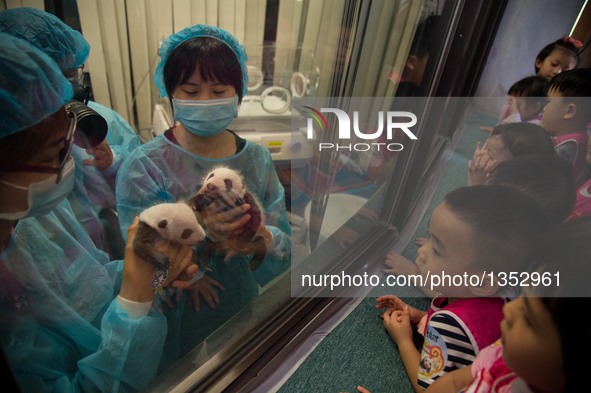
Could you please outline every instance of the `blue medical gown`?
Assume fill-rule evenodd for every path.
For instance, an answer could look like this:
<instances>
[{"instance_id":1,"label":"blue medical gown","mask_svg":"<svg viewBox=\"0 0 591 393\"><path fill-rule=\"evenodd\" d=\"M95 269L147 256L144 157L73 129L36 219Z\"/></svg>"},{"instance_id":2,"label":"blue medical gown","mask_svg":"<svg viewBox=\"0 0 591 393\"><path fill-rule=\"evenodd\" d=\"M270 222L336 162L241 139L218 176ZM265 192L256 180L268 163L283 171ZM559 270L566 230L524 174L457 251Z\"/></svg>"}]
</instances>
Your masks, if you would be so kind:
<instances>
[{"instance_id":1,"label":"blue medical gown","mask_svg":"<svg viewBox=\"0 0 591 393\"><path fill-rule=\"evenodd\" d=\"M109 240L110 233L105 234L105 221L101 221L101 210L106 209L116 209L115 186L115 179L121 164L128 155L136 148L141 145L141 141L131 126L115 111L90 100L88 106L99 114L107 121L108 129L106 139L114 155L114 162L109 168L102 170L83 164L83 159L92 159L91 155L87 154L84 149L74 146L72 150L72 155L76 164L76 177L74 190L69 197L73 209L77 217L86 229L97 247L108 252L112 255L122 256L123 250L119 249L113 250L118 244Z\"/></svg>"},{"instance_id":2,"label":"blue medical gown","mask_svg":"<svg viewBox=\"0 0 591 393\"><path fill-rule=\"evenodd\" d=\"M122 162L126 159L133 150L141 145L141 141L133 128L116 112L110 108L104 106L93 101L89 101L88 106L102 116L107 122L108 126L108 130L106 138L114 155L114 160L112 165L108 169L101 171L93 167L86 166L84 169L86 175L85 184L91 200L96 206L105 207L116 207L115 190L115 179ZM88 156L85 158L92 158Z\"/></svg>"},{"instance_id":3,"label":"blue medical gown","mask_svg":"<svg viewBox=\"0 0 591 393\"><path fill-rule=\"evenodd\" d=\"M134 150L122 166L117 179L117 189L118 215L121 227L126 229L140 212L154 204L188 199L200 188L203 177L215 166L223 165L237 170L244 176L246 185L251 192L257 196L265 211L265 224L275 237L274 249L268 251L260 267L254 271L249 270L249 256L240 256L224 262L224 254L214 254L207 264L212 270L208 275L222 284L227 290L218 292L221 301L214 310L210 308L202 298L200 313L194 313L185 295L173 310L167 310L170 330L179 332L169 334L165 349L173 358L185 352L201 341L233 315L258 296L259 288L287 269L291 261L291 231L285 207L284 189L279 181L268 150L248 141L238 154L224 159L207 159L191 153L162 135Z\"/></svg>"},{"instance_id":4,"label":"blue medical gown","mask_svg":"<svg viewBox=\"0 0 591 393\"><path fill-rule=\"evenodd\" d=\"M2 281L0 311L0 337L3 349L23 392L96 392L136 391L149 384L156 372L167 331L166 319L156 310L141 318L131 320L115 299L121 284L122 261L109 262L106 254L96 248L73 214L68 201L64 200L47 215L20 220L14 230L9 246L1 255L0 277Z\"/></svg>"}]
</instances>

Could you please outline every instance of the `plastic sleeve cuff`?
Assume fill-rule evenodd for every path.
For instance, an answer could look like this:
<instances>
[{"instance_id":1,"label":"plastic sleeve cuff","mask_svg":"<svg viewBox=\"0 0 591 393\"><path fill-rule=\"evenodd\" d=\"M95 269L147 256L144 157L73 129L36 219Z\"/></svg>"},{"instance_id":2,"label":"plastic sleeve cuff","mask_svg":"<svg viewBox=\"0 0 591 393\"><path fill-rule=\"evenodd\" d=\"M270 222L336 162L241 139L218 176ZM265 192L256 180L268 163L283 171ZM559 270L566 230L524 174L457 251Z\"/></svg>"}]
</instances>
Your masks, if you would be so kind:
<instances>
[{"instance_id":1,"label":"plastic sleeve cuff","mask_svg":"<svg viewBox=\"0 0 591 393\"><path fill-rule=\"evenodd\" d=\"M117 300L118 304L125 310L132 319L138 319L145 316L149 313L153 302L152 301L148 302L137 302L126 299L118 295Z\"/></svg>"}]
</instances>

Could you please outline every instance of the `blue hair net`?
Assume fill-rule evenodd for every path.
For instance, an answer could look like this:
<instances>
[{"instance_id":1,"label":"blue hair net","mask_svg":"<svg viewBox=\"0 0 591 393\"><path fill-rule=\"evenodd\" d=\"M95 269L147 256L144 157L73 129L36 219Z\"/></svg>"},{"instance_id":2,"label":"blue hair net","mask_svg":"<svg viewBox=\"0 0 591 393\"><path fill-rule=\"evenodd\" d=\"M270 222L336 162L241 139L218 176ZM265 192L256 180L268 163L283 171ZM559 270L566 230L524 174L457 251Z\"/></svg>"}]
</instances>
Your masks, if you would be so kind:
<instances>
[{"instance_id":1,"label":"blue hair net","mask_svg":"<svg viewBox=\"0 0 591 393\"><path fill-rule=\"evenodd\" d=\"M53 60L34 46L23 40L0 32L0 138L19 132L38 123L48 116L54 113L72 99L73 93L71 84L63 75Z\"/></svg>"},{"instance_id":2,"label":"blue hair net","mask_svg":"<svg viewBox=\"0 0 591 393\"><path fill-rule=\"evenodd\" d=\"M164 80L164 67L172 51L181 43L189 39L197 37L209 37L214 38L224 43L233 51L237 58L240 65L243 77L242 83L243 95L247 95L248 74L246 66L247 56L244 48L233 35L219 27L201 24L197 24L186 28L170 36L163 41L160 50L160 55L161 59L155 71L154 80L155 84L159 91L161 98L167 95Z\"/></svg>"},{"instance_id":3,"label":"blue hair net","mask_svg":"<svg viewBox=\"0 0 591 393\"><path fill-rule=\"evenodd\" d=\"M52 14L32 8L22 7L0 12L0 31L25 40L39 48L54 60L63 72L81 66L88 57L90 50L90 45L79 32L71 28Z\"/></svg>"}]
</instances>

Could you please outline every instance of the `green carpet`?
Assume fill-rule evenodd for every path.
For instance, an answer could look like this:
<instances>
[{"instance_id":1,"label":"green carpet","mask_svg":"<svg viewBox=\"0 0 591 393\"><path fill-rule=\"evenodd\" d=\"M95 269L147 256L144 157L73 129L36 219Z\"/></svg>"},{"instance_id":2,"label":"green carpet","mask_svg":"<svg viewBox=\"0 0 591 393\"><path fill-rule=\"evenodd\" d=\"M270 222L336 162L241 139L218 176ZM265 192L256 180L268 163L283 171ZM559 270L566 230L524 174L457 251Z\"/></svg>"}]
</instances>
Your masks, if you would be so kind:
<instances>
[{"instance_id":1,"label":"green carpet","mask_svg":"<svg viewBox=\"0 0 591 393\"><path fill-rule=\"evenodd\" d=\"M398 393L413 392L397 349L384 327L379 312L375 308L375 298L383 293L374 290L337 326L325 337L279 390L280 393L303 392L356 392L356 385L364 386L373 393L394 392ZM467 162L472 156L476 141L484 141L488 135L478 128L484 125L493 126L496 119L484 114L473 111L467 119L467 125L457 144L455 151L445 167L431 203L416 232L416 236L425 237L429 219L434 208L449 191L467 184ZM431 302L425 297L409 297L402 299L412 306L426 310ZM411 241L402 254L413 261L416 256L417 246Z\"/></svg>"}]
</instances>

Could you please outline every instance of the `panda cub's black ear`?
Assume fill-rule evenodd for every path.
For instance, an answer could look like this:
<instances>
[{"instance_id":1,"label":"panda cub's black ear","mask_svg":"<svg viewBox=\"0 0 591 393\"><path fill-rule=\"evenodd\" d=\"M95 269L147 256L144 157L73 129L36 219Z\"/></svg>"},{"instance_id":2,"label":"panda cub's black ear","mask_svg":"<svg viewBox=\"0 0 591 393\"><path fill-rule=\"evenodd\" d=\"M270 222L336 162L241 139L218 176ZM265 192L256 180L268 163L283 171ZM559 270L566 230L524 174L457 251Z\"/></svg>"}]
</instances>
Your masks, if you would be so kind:
<instances>
[{"instance_id":1,"label":"panda cub's black ear","mask_svg":"<svg viewBox=\"0 0 591 393\"><path fill-rule=\"evenodd\" d=\"M161 220L158 224L158 228L162 229L166 228L168 224L167 220L163 219L165 220Z\"/></svg>"}]
</instances>

